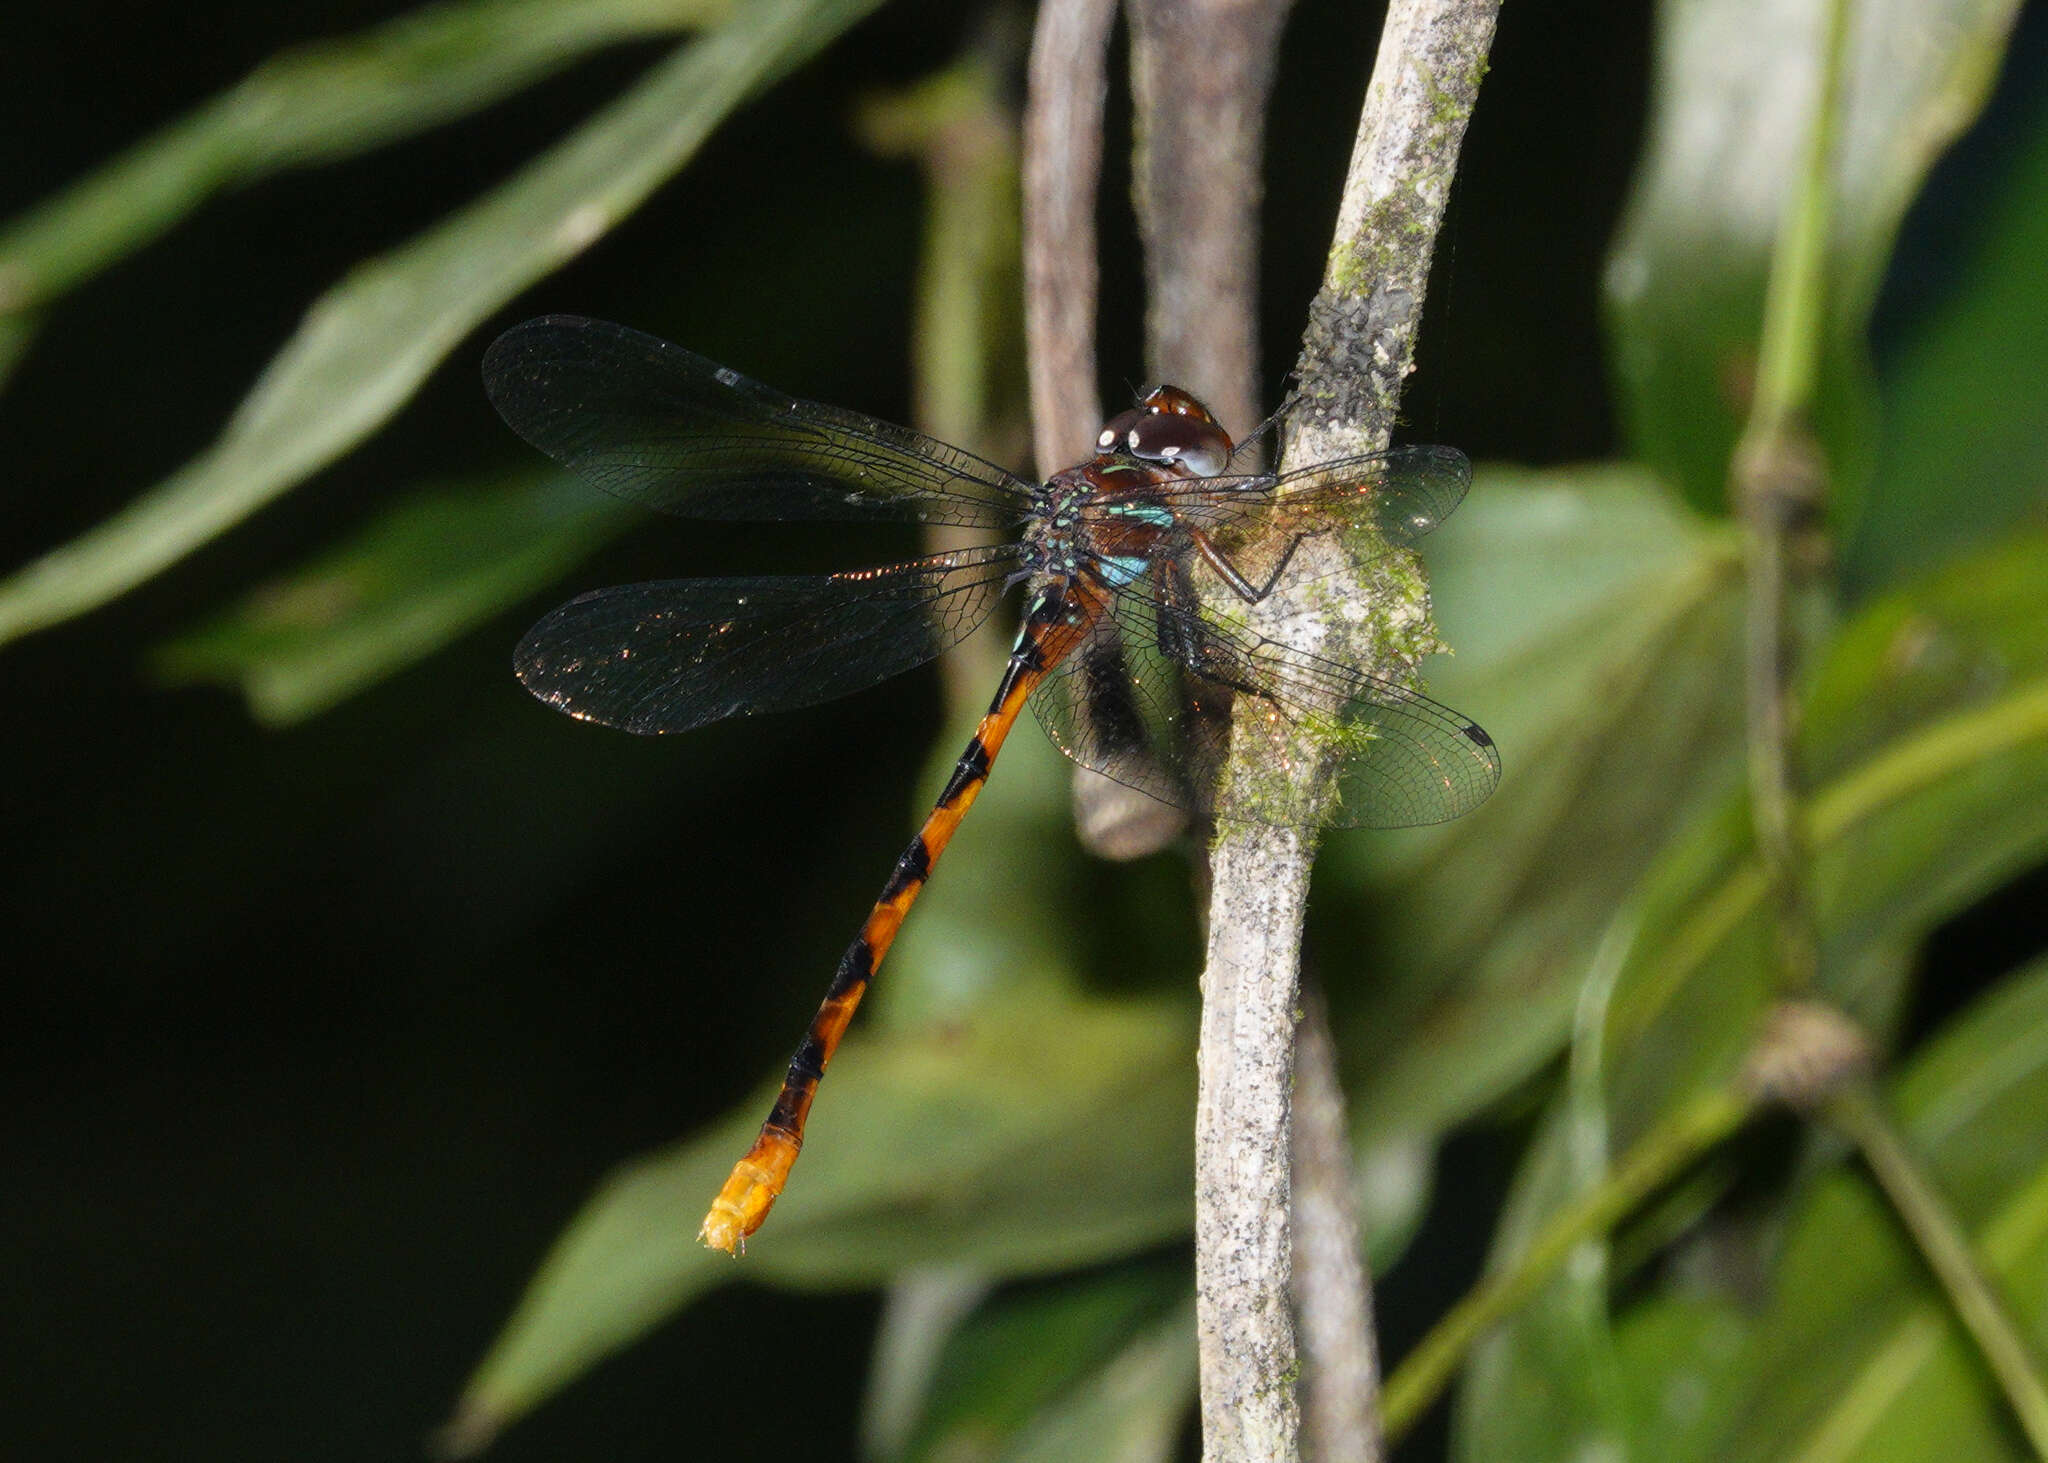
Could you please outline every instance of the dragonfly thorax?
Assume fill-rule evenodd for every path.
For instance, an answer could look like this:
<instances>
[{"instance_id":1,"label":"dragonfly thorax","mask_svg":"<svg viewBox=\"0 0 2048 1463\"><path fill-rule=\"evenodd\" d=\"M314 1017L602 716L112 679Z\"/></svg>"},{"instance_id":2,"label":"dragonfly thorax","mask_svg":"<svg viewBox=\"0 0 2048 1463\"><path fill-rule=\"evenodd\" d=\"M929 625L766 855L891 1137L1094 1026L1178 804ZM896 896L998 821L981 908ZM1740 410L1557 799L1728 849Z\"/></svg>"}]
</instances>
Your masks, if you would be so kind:
<instances>
[{"instance_id":1,"label":"dragonfly thorax","mask_svg":"<svg viewBox=\"0 0 2048 1463\"><path fill-rule=\"evenodd\" d=\"M1038 496L1037 509L1024 537L1031 552L1030 570L1042 579L1067 584L1081 577L1092 577L1118 589L1140 578L1158 553L1177 546L1183 535L1170 502L1154 488L1192 478L1213 476L1226 469L1234 448L1230 437L1201 402L1177 387L1163 385L1148 392L1135 407L1108 420L1097 436L1097 457L1048 478Z\"/></svg>"},{"instance_id":2,"label":"dragonfly thorax","mask_svg":"<svg viewBox=\"0 0 2048 1463\"><path fill-rule=\"evenodd\" d=\"M1178 466L1134 462L1125 456L1120 460L1098 459L1057 474L1043 486L1042 508L1024 532L1030 568L1038 578L1064 584L1091 577L1115 589L1129 585L1143 574L1156 555L1177 544L1181 530L1172 507L1153 488L1193 475Z\"/></svg>"}]
</instances>

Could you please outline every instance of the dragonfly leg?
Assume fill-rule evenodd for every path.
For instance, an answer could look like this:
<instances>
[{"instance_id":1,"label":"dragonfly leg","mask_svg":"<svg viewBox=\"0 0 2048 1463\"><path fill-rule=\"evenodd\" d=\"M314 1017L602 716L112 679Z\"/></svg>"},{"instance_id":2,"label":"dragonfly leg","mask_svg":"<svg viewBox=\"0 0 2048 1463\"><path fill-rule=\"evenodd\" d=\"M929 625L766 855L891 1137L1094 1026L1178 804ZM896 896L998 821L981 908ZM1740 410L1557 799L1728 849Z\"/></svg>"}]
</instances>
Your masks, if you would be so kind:
<instances>
[{"instance_id":1,"label":"dragonfly leg","mask_svg":"<svg viewBox=\"0 0 2048 1463\"><path fill-rule=\"evenodd\" d=\"M1248 667L1201 614L1198 597L1184 568L1177 565L1162 566L1155 603L1157 644L1162 655L1201 678L1237 693L1266 696L1268 690L1255 682ZM1271 580L1265 589L1244 596L1253 603L1271 590Z\"/></svg>"},{"instance_id":2,"label":"dragonfly leg","mask_svg":"<svg viewBox=\"0 0 2048 1463\"><path fill-rule=\"evenodd\" d=\"M1300 392L1289 394L1279 407L1250 433L1237 442L1232 452L1232 465L1236 464L1240 458L1250 462L1263 439L1274 437L1280 424L1303 401Z\"/></svg>"},{"instance_id":3,"label":"dragonfly leg","mask_svg":"<svg viewBox=\"0 0 2048 1463\"><path fill-rule=\"evenodd\" d=\"M1231 591L1247 603L1259 603L1271 594L1306 535L1298 534L1290 538L1278 561L1262 584L1254 585L1207 535L1199 530L1190 530L1190 539L1200 555Z\"/></svg>"}]
</instances>

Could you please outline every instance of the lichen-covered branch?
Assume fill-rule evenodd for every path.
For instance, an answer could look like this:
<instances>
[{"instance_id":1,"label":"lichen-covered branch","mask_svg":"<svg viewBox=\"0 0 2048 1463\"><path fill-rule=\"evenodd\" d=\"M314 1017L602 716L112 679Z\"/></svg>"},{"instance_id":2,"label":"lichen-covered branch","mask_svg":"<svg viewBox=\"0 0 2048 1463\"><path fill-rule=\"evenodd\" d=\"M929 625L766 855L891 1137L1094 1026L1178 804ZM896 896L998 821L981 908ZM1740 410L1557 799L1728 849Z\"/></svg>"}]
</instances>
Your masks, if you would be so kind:
<instances>
[{"instance_id":1,"label":"lichen-covered branch","mask_svg":"<svg viewBox=\"0 0 2048 1463\"><path fill-rule=\"evenodd\" d=\"M1205 973L1196 1140L1198 1332L1202 1351L1204 1448L1209 1463L1298 1458L1297 1358L1287 1296L1291 1258L1289 1112L1300 928L1314 840L1301 830L1240 823L1222 830L1213 851L1210 940ZM1301 405L1291 419L1286 466L1385 445L1413 350L1433 245L1494 30L1494 0L1397 0L1391 5L1347 178L1325 282L1312 308L1299 368ZM1410 674L1415 657L1430 647L1426 592L1418 571L1398 560L1375 572L1369 594L1334 603L1314 564L1297 565L1308 593L1277 592L1256 607L1255 627L1276 638L1398 680ZM1262 770L1232 763L1224 777L1255 780Z\"/></svg>"},{"instance_id":2,"label":"lichen-covered branch","mask_svg":"<svg viewBox=\"0 0 2048 1463\"><path fill-rule=\"evenodd\" d=\"M1402 384L1409 372L1434 248L1466 127L1477 99L1498 12L1497 0L1433 0L1391 5L1351 160L1323 285L1313 303L1296 374L1304 403L1295 419L1294 450L1310 461L1307 426L1342 437L1345 451L1373 450L1389 438Z\"/></svg>"}]
</instances>

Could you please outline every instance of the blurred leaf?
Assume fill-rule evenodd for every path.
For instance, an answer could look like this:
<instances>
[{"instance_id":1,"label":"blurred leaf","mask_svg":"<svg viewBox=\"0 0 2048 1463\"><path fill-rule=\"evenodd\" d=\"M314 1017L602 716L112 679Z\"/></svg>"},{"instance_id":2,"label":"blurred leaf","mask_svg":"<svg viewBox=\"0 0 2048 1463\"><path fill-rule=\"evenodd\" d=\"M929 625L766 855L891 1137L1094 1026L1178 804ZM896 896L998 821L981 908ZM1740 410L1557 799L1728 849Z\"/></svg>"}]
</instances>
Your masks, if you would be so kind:
<instances>
[{"instance_id":1,"label":"blurred leaf","mask_svg":"<svg viewBox=\"0 0 2048 1463\"><path fill-rule=\"evenodd\" d=\"M212 448L86 535L30 564L0 584L0 643L81 613L132 587L253 512L374 430L409 397L428 371L492 310L599 238L687 159L732 108L806 57L869 10L878 0L759 0L656 67L630 92L506 184L394 253L364 265L314 305L297 335L272 362Z\"/></svg>"},{"instance_id":2,"label":"blurred leaf","mask_svg":"<svg viewBox=\"0 0 2048 1463\"><path fill-rule=\"evenodd\" d=\"M461 0L427 6L358 36L295 47L266 62L239 84L8 225L0 235L0 321L41 309L62 293L170 228L214 193L289 168L340 160L481 108L603 46L703 25L725 16L731 0Z\"/></svg>"},{"instance_id":3,"label":"blurred leaf","mask_svg":"<svg viewBox=\"0 0 2048 1463\"><path fill-rule=\"evenodd\" d=\"M1516 1315L1508 1328L1473 1350L1456 1403L1453 1457L1471 1463L1510 1457L1522 1463L1620 1457L1623 1391L1607 1317L1607 1256L1604 1244L1580 1244L1557 1278ZM1495 1242L1495 1257L1511 1256L1525 1248L1552 1212L1590 1187L1576 1130L1580 1115L1572 1104L1560 1103L1550 1111L1503 1215Z\"/></svg>"},{"instance_id":4,"label":"blurred leaf","mask_svg":"<svg viewBox=\"0 0 2048 1463\"><path fill-rule=\"evenodd\" d=\"M0 311L0 386L5 383L33 338L33 331L27 321Z\"/></svg>"},{"instance_id":5,"label":"blurred leaf","mask_svg":"<svg viewBox=\"0 0 2048 1463\"><path fill-rule=\"evenodd\" d=\"M1862 1174L1841 1166L1799 1197L1763 1313L1738 1325L1709 1302L1679 1302L1704 1315L1718 1315L1713 1386L1702 1393L1682 1380L1698 1368L1681 1350L1632 1348L1645 1391L1694 1393L1700 1414L1680 1433L1659 1430L1653 1417L1643 1419L1644 1457L1733 1463L1794 1458L1813 1463L2017 1460L2030 1457L1980 1359L1878 1192ZM2037 1348L2048 1347L2048 1087L2048 961L2010 977L1949 1025L1894 1084L1891 1104L1907 1138L1976 1240L1980 1253Z\"/></svg>"},{"instance_id":6,"label":"blurred leaf","mask_svg":"<svg viewBox=\"0 0 2048 1463\"><path fill-rule=\"evenodd\" d=\"M1809 826L1826 995L1882 1036L1895 1019L1908 948L1938 923L2048 851L2048 580L2048 537L2032 536L2000 547L1873 608L1839 638L1817 675L1802 752L1815 777ZM1768 902L1741 801L1733 798L1671 845L1615 925L1616 976L1598 1035L1608 1155L1619 1154L1682 1102L1733 1080L1774 997ZM1557 1366L1557 1331L1578 1329L1572 1346L1607 1346L1604 1284L1595 1252L1588 1271L1567 1273L1490 1343L1491 1356L1469 1374L1461 1403L1466 1433L1475 1443L1511 1426L1531 1383ZM1553 1208L1569 1190L1556 1175L1575 1171L1564 1149L1578 1130L1554 1120L1516 1182L1530 1209ZM1571 1455L1564 1445L1591 1432L1615 1433L1619 1419L1610 1393L1596 1407L1551 1417L1559 1451L1528 1452L1529 1463ZM1864 735L1866 724L1883 729L1882 742Z\"/></svg>"},{"instance_id":7,"label":"blurred leaf","mask_svg":"<svg viewBox=\"0 0 2048 1463\"><path fill-rule=\"evenodd\" d=\"M1197 1376L1192 1303L1136 1336L1092 1377L1022 1431L1014 1448L1002 1455L1007 1463L1160 1463L1176 1456L1178 1437L1196 1394Z\"/></svg>"},{"instance_id":8,"label":"blurred leaf","mask_svg":"<svg viewBox=\"0 0 2048 1463\"><path fill-rule=\"evenodd\" d=\"M886 1290L864 1394L860 1430L862 1456L876 1458L899 1458L926 1413L948 1345L993 1291L991 1283L977 1268L955 1266L922 1268L897 1275Z\"/></svg>"},{"instance_id":9,"label":"blurred leaf","mask_svg":"<svg viewBox=\"0 0 2048 1463\"><path fill-rule=\"evenodd\" d=\"M1734 538L1676 506L1640 472L1619 465L1531 472L1487 466L1469 500L1428 549L1436 614L1455 655L1428 663L1428 691L1480 720L1500 744L1506 771L1499 792L1473 816L1436 828L1330 840L1318 878L1328 902L1369 880L1370 898L1342 909L1339 935L1315 926L1356 1108L1368 1134L1436 1136L1552 1060L1563 1045L1580 980L1616 904L1675 828L1739 777L1738 613Z\"/></svg>"},{"instance_id":10,"label":"blurred leaf","mask_svg":"<svg viewBox=\"0 0 2048 1463\"><path fill-rule=\"evenodd\" d=\"M1814 783L1809 801L1815 897L1821 922L1827 993L1839 1004L1884 1030L1895 994L1891 953L2029 864L2048 843L2048 638L2048 536L2034 534L2003 544L1872 607L1847 629L1819 667L1801 755ZM1641 930L1618 984L1607 1033L1618 1143L1625 1144L1681 1097L1721 1082L1735 1071L1770 993L1767 909L1742 810L1733 804L1677 848L1652 878L1643 902ZM1882 728L1887 740L1871 742L1866 727Z\"/></svg>"},{"instance_id":11,"label":"blurred leaf","mask_svg":"<svg viewBox=\"0 0 2048 1463\"><path fill-rule=\"evenodd\" d=\"M733 1161L751 1141L770 1096L763 1092L730 1122L668 1154L632 1165L601 1189L561 1239L462 1397L456 1430L465 1437L489 1435L713 1283L739 1276L803 1285L874 1285L907 1268L960 1262L1007 1274L1043 1273L1118 1256L1186 1232L1192 1221L1193 1014L1186 1003L1076 1000L1039 986L943 1022L849 1036L811 1123L804 1158L785 1198L739 1268L694 1241L696 1223Z\"/></svg>"},{"instance_id":12,"label":"blurred leaf","mask_svg":"<svg viewBox=\"0 0 2048 1463\"><path fill-rule=\"evenodd\" d=\"M1920 576L1918 584L1869 605L1840 634L1806 690L1803 714L1810 780L1830 778L1892 741L1928 725L1959 707L1986 701L2048 665L2048 622L2038 613L2043 599L2040 576L2048 530L2036 530L1978 549L1966 558Z\"/></svg>"},{"instance_id":13,"label":"blurred leaf","mask_svg":"<svg viewBox=\"0 0 2048 1463\"><path fill-rule=\"evenodd\" d=\"M2048 383L2048 279L2040 264L2048 255L2048 110L2041 110L2016 156L1987 199L1987 216L1972 230L1973 242L1932 313L1908 326L1883 375L1884 423L1868 508L1844 550L1843 576L1855 590L1877 590L2002 531L2021 515L2048 513Z\"/></svg>"},{"instance_id":14,"label":"blurred leaf","mask_svg":"<svg viewBox=\"0 0 2048 1463\"><path fill-rule=\"evenodd\" d=\"M1675 0L1661 6L1650 136L1607 273L1614 388L1634 454L1674 482L1701 509L1722 510L1730 453L1748 409L1770 254L1812 124L1827 0L1761 7L1744 0ZM1874 407L1864 333L1901 218L1931 164L1980 110L2002 56L2016 0L1880 0L1851 7L1844 106L1834 167L1835 224L1828 266L1833 286L1816 421L1831 466L1840 521L1852 522L1873 457Z\"/></svg>"},{"instance_id":15,"label":"blurred leaf","mask_svg":"<svg viewBox=\"0 0 2048 1463\"><path fill-rule=\"evenodd\" d=\"M1628 1458L1678 1463L1701 1456L1707 1429L1720 1419L1752 1322L1732 1301L1660 1290L1632 1306L1616 1327L1613 1340L1617 1375L1628 1428Z\"/></svg>"},{"instance_id":16,"label":"blurred leaf","mask_svg":"<svg viewBox=\"0 0 2048 1463\"><path fill-rule=\"evenodd\" d=\"M1193 1306L1184 1259L1178 1256L1027 1288L997 1298L960 1329L946 1351L923 1424L898 1457L923 1463L1038 1458L1130 1463L1170 1457L1195 1381Z\"/></svg>"},{"instance_id":17,"label":"blurred leaf","mask_svg":"<svg viewBox=\"0 0 2048 1463\"><path fill-rule=\"evenodd\" d=\"M438 649L466 629L547 585L611 533L622 516L622 505L554 475L505 486L498 483L419 493L384 511L354 539L283 578L257 588L232 610L158 648L151 659L159 676L170 683L212 682L241 688L257 721L279 727L305 720Z\"/></svg>"}]
</instances>

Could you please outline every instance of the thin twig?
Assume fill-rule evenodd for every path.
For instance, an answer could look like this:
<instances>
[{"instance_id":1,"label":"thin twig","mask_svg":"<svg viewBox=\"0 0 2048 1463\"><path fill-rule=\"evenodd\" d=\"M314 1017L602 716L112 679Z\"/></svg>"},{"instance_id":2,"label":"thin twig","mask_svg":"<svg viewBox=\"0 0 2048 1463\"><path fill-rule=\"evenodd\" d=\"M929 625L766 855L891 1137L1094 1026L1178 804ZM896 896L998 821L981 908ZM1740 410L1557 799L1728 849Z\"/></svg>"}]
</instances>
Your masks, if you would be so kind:
<instances>
[{"instance_id":1,"label":"thin twig","mask_svg":"<svg viewBox=\"0 0 2048 1463\"><path fill-rule=\"evenodd\" d=\"M1433 1404L1474 1345L1531 1296L1566 1261L1583 1241L1606 1234L1639 1204L1741 1125L1754 1110L1761 1096L1740 1084L1698 1095L1641 1138L1599 1184L1554 1214L1505 1269L1490 1273L1432 1328L1389 1378L1382 1399L1386 1436L1397 1442Z\"/></svg>"},{"instance_id":2,"label":"thin twig","mask_svg":"<svg viewBox=\"0 0 2048 1463\"><path fill-rule=\"evenodd\" d=\"M2048 1381L2006 1304L1980 1266L1962 1224L1945 1203L1868 1085L1855 1085L1839 1094L1826 1110L1832 1124L1854 1142L1942 1288L1949 1303L1982 1354L2037 1457L2048 1461Z\"/></svg>"},{"instance_id":3,"label":"thin twig","mask_svg":"<svg viewBox=\"0 0 2048 1463\"><path fill-rule=\"evenodd\" d=\"M1213 847L1208 960L1202 982L1196 1137L1196 1267L1204 1456L1208 1463L1293 1463L1298 1456L1297 1361L1288 1294L1291 1269L1289 1109L1300 920L1308 883L1310 841L1293 829L1259 826L1233 830Z\"/></svg>"},{"instance_id":4,"label":"thin twig","mask_svg":"<svg viewBox=\"0 0 2048 1463\"><path fill-rule=\"evenodd\" d=\"M1134 168L1135 204L1146 269L1146 359L1151 379L1171 381L1201 398L1227 426L1241 433L1261 419L1258 371L1257 252L1264 123L1281 30L1293 0L1126 0L1131 36L1136 144Z\"/></svg>"},{"instance_id":5,"label":"thin twig","mask_svg":"<svg viewBox=\"0 0 2048 1463\"><path fill-rule=\"evenodd\" d=\"M1370 1286L1356 1204L1349 1132L1327 1007L1318 989L1307 991L1297 1041L1294 1105L1294 1190L1293 1197L1295 1292L1302 1360L1303 1423L1308 1456L1318 1463L1377 1463L1383 1456L1378 1397L1379 1377Z\"/></svg>"},{"instance_id":6,"label":"thin twig","mask_svg":"<svg viewBox=\"0 0 2048 1463\"><path fill-rule=\"evenodd\" d=\"M1102 151L1107 47L1116 0L1046 0L1040 8L1030 61L1023 169L1026 333L1036 462L1043 475L1087 456L1101 418L1097 389L1096 319L1099 277L1095 217ZM1076 830L1085 847L1101 857L1130 860L1154 852L1178 835L1185 822L1175 810L1079 765L1073 772Z\"/></svg>"},{"instance_id":7,"label":"thin twig","mask_svg":"<svg viewBox=\"0 0 2048 1463\"><path fill-rule=\"evenodd\" d=\"M1101 162L1108 31L1115 12L1115 0L1045 0L1039 10L1029 63L1022 172L1026 335L1036 462L1040 474L1051 473L1086 455L1099 420L1096 377L1096 317L1098 282L1095 212Z\"/></svg>"},{"instance_id":8,"label":"thin twig","mask_svg":"<svg viewBox=\"0 0 2048 1463\"><path fill-rule=\"evenodd\" d=\"M1257 229L1264 119L1281 27L1292 0L1127 0L1133 68L1135 209L1146 274L1146 373L1151 382L1170 382L1193 392L1233 431L1246 432L1260 418L1257 367ZM1093 853L1111 859L1136 859L1166 847L1183 833L1188 820L1175 809L1086 769L1076 769L1074 799L1080 835Z\"/></svg>"},{"instance_id":9,"label":"thin twig","mask_svg":"<svg viewBox=\"0 0 2048 1463\"><path fill-rule=\"evenodd\" d=\"M1766 298L1755 400L1731 464L1731 495L1744 520L1747 559L1749 759L1755 837L1777 904L1781 988L1794 996L1811 988L1819 974L1819 938L1808 881L1806 814L1794 766L1797 642L1792 611L1822 562L1817 533L1827 485L1827 464L1812 430L1811 417L1828 318L1826 264L1834 194L1834 152L1841 121L1851 8L1846 0L1832 0L1827 10L1819 92L1805 160L1778 239ZM1846 1088L1822 1109L1833 1126L1855 1144L1987 1363L2038 1456L2048 1460L2048 1378L1974 1256L1967 1235L1867 1085Z\"/></svg>"},{"instance_id":10,"label":"thin twig","mask_svg":"<svg viewBox=\"0 0 2048 1463\"><path fill-rule=\"evenodd\" d=\"M1212 851L1213 892L1202 1020L1196 1142L1197 1286L1204 1450L1209 1463L1298 1457L1295 1343L1287 1296L1291 1260L1289 1110L1300 924L1307 892L1313 840L1295 829L1240 824L1223 831ZM1494 29L1495 0L1397 0L1391 5L1349 172L1325 283L1312 309L1300 369L1303 404L1287 447L1290 467L1386 442L1400 385L1409 368L1433 244ZM1392 678L1409 676L1427 601L1412 577L1413 599L1337 608L1277 591L1255 609L1256 628ZM1255 780L1266 770L1233 763L1225 778Z\"/></svg>"},{"instance_id":11,"label":"thin twig","mask_svg":"<svg viewBox=\"0 0 2048 1463\"><path fill-rule=\"evenodd\" d=\"M1820 84L1806 156L1777 241L1765 304L1756 388L1745 430L1731 460L1730 496L1745 525L1748 750L1753 816L1758 844L1776 902L1781 991L1793 997L1810 990L1818 974L1818 939L1808 890L1804 815L1794 762L1797 643L1792 608L1811 587L1820 561L1816 528L1826 491L1826 463L1812 432L1810 418L1826 325L1826 256L1833 201L1832 167L1842 102L1848 16L1848 0L1834 0L1828 7Z\"/></svg>"}]
</instances>

